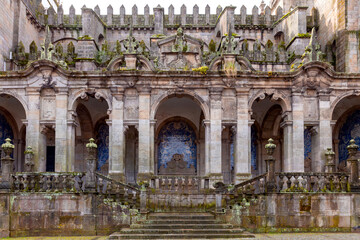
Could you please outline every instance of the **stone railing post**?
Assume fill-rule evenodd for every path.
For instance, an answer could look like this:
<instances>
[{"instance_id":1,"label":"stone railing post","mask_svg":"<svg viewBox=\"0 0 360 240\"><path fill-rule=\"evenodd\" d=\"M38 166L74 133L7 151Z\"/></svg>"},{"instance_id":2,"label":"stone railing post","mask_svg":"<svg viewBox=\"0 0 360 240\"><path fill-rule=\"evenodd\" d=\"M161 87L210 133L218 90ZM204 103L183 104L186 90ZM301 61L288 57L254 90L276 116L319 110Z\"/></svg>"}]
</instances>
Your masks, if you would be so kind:
<instances>
[{"instance_id":1,"label":"stone railing post","mask_svg":"<svg viewBox=\"0 0 360 240\"><path fill-rule=\"evenodd\" d=\"M268 144L265 145L265 147L267 154L266 161L265 159L267 166L267 172L266 187L266 191L269 192L276 192L275 172L275 159L273 156L274 151L276 147L277 146L273 143L274 141L271 137L268 141Z\"/></svg>"},{"instance_id":2,"label":"stone railing post","mask_svg":"<svg viewBox=\"0 0 360 240\"><path fill-rule=\"evenodd\" d=\"M33 172L34 163L33 161L34 153L31 146L28 146L25 152L24 151L25 157L25 172Z\"/></svg>"},{"instance_id":3,"label":"stone railing post","mask_svg":"<svg viewBox=\"0 0 360 240\"><path fill-rule=\"evenodd\" d=\"M11 153L12 155L14 149L14 145L12 144L11 143L11 139L9 138L7 138L5 143L1 145L2 150L4 151L5 155L6 156L1 159L1 167L2 173L1 171L2 181L0 187L2 189L10 189L11 187L11 175L13 172L13 164L14 160L15 159L11 158Z\"/></svg>"},{"instance_id":4,"label":"stone railing post","mask_svg":"<svg viewBox=\"0 0 360 240\"><path fill-rule=\"evenodd\" d=\"M356 192L360 191L358 168L358 161L355 156L358 150L359 146L357 145L356 144L354 139L352 139L347 147L348 153L349 153L349 157L347 160L348 166L350 169L350 188L352 192Z\"/></svg>"},{"instance_id":5,"label":"stone railing post","mask_svg":"<svg viewBox=\"0 0 360 240\"><path fill-rule=\"evenodd\" d=\"M335 152L331 149L333 148L327 148L327 151L325 153L326 162L325 163L325 172L328 173L334 173L335 171Z\"/></svg>"},{"instance_id":6,"label":"stone railing post","mask_svg":"<svg viewBox=\"0 0 360 240\"><path fill-rule=\"evenodd\" d=\"M140 184L140 213L147 213L147 187L149 186L148 182L144 181L144 182Z\"/></svg>"},{"instance_id":7,"label":"stone railing post","mask_svg":"<svg viewBox=\"0 0 360 240\"><path fill-rule=\"evenodd\" d=\"M215 189L215 210L216 214L219 214L224 213L222 205L222 197L223 193L227 190L225 184L222 182L217 182L213 184L213 186Z\"/></svg>"},{"instance_id":8,"label":"stone railing post","mask_svg":"<svg viewBox=\"0 0 360 240\"><path fill-rule=\"evenodd\" d=\"M88 154L86 161L86 172L85 183L86 181L85 187L87 191L94 191L95 189L95 179L96 161L97 145L95 144L95 140L92 138L90 138L88 143L86 145L87 150Z\"/></svg>"}]
</instances>

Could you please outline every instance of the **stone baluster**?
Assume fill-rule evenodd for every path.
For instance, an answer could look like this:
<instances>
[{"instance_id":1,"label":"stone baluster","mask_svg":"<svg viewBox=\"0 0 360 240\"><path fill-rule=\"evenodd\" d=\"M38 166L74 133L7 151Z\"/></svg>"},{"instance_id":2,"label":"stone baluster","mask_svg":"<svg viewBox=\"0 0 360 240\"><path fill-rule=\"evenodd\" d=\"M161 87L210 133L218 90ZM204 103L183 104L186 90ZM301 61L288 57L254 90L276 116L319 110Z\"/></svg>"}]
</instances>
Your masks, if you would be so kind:
<instances>
[{"instance_id":1,"label":"stone baluster","mask_svg":"<svg viewBox=\"0 0 360 240\"><path fill-rule=\"evenodd\" d=\"M267 165L267 173L266 186L267 192L276 192L275 172L275 159L273 156L274 151L276 147L276 146L273 142L275 141L274 140L270 138L268 141L268 144L265 145L266 153L267 151L267 156L265 160Z\"/></svg>"},{"instance_id":2,"label":"stone baluster","mask_svg":"<svg viewBox=\"0 0 360 240\"><path fill-rule=\"evenodd\" d=\"M183 26L186 25L186 14L187 16L186 11L186 6L183 4L181 7L181 23Z\"/></svg>"},{"instance_id":3,"label":"stone baluster","mask_svg":"<svg viewBox=\"0 0 360 240\"><path fill-rule=\"evenodd\" d=\"M168 9L168 17L169 25L174 25L175 16L174 15L174 6L171 4Z\"/></svg>"},{"instance_id":4,"label":"stone baluster","mask_svg":"<svg viewBox=\"0 0 360 240\"><path fill-rule=\"evenodd\" d=\"M122 4L120 8L120 25L125 25L125 13L126 15L125 11L125 8Z\"/></svg>"},{"instance_id":5,"label":"stone baluster","mask_svg":"<svg viewBox=\"0 0 360 240\"><path fill-rule=\"evenodd\" d=\"M60 5L57 10L57 24L60 25L64 24L64 13L62 5Z\"/></svg>"},{"instance_id":6,"label":"stone baluster","mask_svg":"<svg viewBox=\"0 0 360 240\"><path fill-rule=\"evenodd\" d=\"M198 24L199 11L199 7L195 4L193 8L193 24L196 25Z\"/></svg>"},{"instance_id":7,"label":"stone baluster","mask_svg":"<svg viewBox=\"0 0 360 240\"><path fill-rule=\"evenodd\" d=\"M34 163L33 161L34 153L31 146L28 146L25 152L24 151L25 155L25 172L33 172Z\"/></svg>"},{"instance_id":8,"label":"stone baluster","mask_svg":"<svg viewBox=\"0 0 360 240\"><path fill-rule=\"evenodd\" d=\"M112 25L113 19L113 8L110 4L107 9L107 25Z\"/></svg>"},{"instance_id":9,"label":"stone baluster","mask_svg":"<svg viewBox=\"0 0 360 240\"><path fill-rule=\"evenodd\" d=\"M149 16L150 10L148 5L147 4L144 8L144 25L147 26L149 25Z\"/></svg>"},{"instance_id":10,"label":"stone baluster","mask_svg":"<svg viewBox=\"0 0 360 240\"><path fill-rule=\"evenodd\" d=\"M205 10L205 24L210 24L210 6L208 5L206 5Z\"/></svg>"},{"instance_id":11,"label":"stone baluster","mask_svg":"<svg viewBox=\"0 0 360 240\"><path fill-rule=\"evenodd\" d=\"M2 150L4 151L5 155L1 160L1 170L2 170L1 174L2 178L2 182L0 184L0 189L10 189L12 177L11 176L13 173L13 166L14 160L11 156L14 150L14 146L15 145L11 144L11 140L12 139L9 138L5 139L5 143L1 145Z\"/></svg>"},{"instance_id":12,"label":"stone baluster","mask_svg":"<svg viewBox=\"0 0 360 240\"><path fill-rule=\"evenodd\" d=\"M136 3L132 8L132 24L134 25L138 25L138 20L137 22L138 18L137 20L138 16L138 9L136 5Z\"/></svg>"},{"instance_id":13,"label":"stone baluster","mask_svg":"<svg viewBox=\"0 0 360 240\"><path fill-rule=\"evenodd\" d=\"M74 25L76 22L76 13L75 9L73 5L72 4L69 10L69 23L70 25Z\"/></svg>"},{"instance_id":14,"label":"stone baluster","mask_svg":"<svg viewBox=\"0 0 360 240\"><path fill-rule=\"evenodd\" d=\"M358 150L359 146L357 145L356 144L354 139L352 139L347 147L349 158L347 159L348 167L349 169L350 167L350 187L351 191L355 191L356 192L360 191L359 177L358 168L358 159L356 159L356 156L355 156Z\"/></svg>"},{"instance_id":15,"label":"stone baluster","mask_svg":"<svg viewBox=\"0 0 360 240\"><path fill-rule=\"evenodd\" d=\"M326 158L325 167L325 172L327 173L331 173L335 172L335 152L331 150L333 149L331 148L327 148L327 151L325 153L325 160Z\"/></svg>"},{"instance_id":16,"label":"stone baluster","mask_svg":"<svg viewBox=\"0 0 360 240\"><path fill-rule=\"evenodd\" d=\"M246 7L243 5L240 10L241 19L240 24L242 25L246 25L246 21L247 11Z\"/></svg>"},{"instance_id":17,"label":"stone baluster","mask_svg":"<svg viewBox=\"0 0 360 240\"><path fill-rule=\"evenodd\" d=\"M258 19L259 15L259 10L257 6L254 6L252 10L252 19L253 23L251 24L256 25L260 24L259 23Z\"/></svg>"},{"instance_id":18,"label":"stone baluster","mask_svg":"<svg viewBox=\"0 0 360 240\"><path fill-rule=\"evenodd\" d=\"M86 164L86 168L85 183L86 181L85 189L88 191L95 191L95 179L96 161L97 145L95 144L95 140L92 138L90 138L88 143L86 145L87 150L88 154Z\"/></svg>"}]
</instances>

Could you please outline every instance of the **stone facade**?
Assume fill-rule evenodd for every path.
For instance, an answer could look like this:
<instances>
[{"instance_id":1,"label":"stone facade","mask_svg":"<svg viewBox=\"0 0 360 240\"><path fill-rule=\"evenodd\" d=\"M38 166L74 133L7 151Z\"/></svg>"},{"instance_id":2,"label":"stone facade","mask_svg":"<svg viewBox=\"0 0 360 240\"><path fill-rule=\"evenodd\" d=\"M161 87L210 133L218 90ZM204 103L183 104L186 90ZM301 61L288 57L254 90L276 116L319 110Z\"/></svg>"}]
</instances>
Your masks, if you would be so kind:
<instances>
[{"instance_id":1,"label":"stone facade","mask_svg":"<svg viewBox=\"0 0 360 240\"><path fill-rule=\"evenodd\" d=\"M360 143L359 119L360 71L359 49L360 9L358 1L275 0L248 11L245 7L218 7L212 15L208 5L202 15L195 4L191 13L182 5L180 15L176 15L171 4L167 16L161 6L154 7L151 15L147 5L142 16L135 5L128 16L123 5L118 16L110 5L105 16L97 6L94 10L84 6L78 14L71 5L69 15L64 15L63 7L44 9L39 0L6 0L0 11L0 75L0 141L11 138L13 144L3 145L1 152L3 162L0 186L0 236L34 234L45 228L54 235L68 228L67 234L83 234L74 229L82 229L87 233L108 233L111 227L121 228L149 209L196 206L205 209L216 206L216 211L226 208L222 219L248 228L279 229L285 226L290 229L324 227L331 230L351 230L358 227L358 171L356 151L348 153L350 143L354 151ZM29 217L50 218L49 223L59 227L54 230L49 225L29 221ZM247 194L255 186L267 191ZM35 202L41 202L47 211L41 212ZM289 214L294 217L295 221L285 225ZM153 187L146 199L146 186ZM15 150L5 155L6 146ZM91 223L86 230L82 225L85 221ZM57 216L56 210L69 213ZM17 173L12 175L12 162ZM86 145L91 137L96 140ZM259 216L259 222L250 222ZM313 218L318 222L309 225Z\"/></svg>"},{"instance_id":2,"label":"stone facade","mask_svg":"<svg viewBox=\"0 0 360 240\"><path fill-rule=\"evenodd\" d=\"M2 36L0 68L6 70L1 73L1 113L4 117L2 127L10 126L17 150L14 154L16 171L24 170L24 146L31 146L34 152L34 166L36 171L84 171L85 143L93 136L99 146L97 170L117 178L133 182L159 174L161 165L170 161L174 154L183 154L188 168L193 165L196 175L209 177L214 181L237 182L265 172L263 147L271 136L280 147L276 149L276 171L324 171L325 150L330 147L334 149L337 159L347 156L344 147L353 138L360 142L356 124L343 135L344 118L357 110L358 85L358 16L357 1L334 2L338 16L320 7L323 1L272 1L270 6L255 6L249 16L245 7L232 7L218 8L215 16L207 5L205 14L199 14L197 5L193 9L193 14L187 14L186 6L181 7L181 15L175 15L173 7L169 7L169 14L164 16L164 8L158 6L153 9L155 15L150 15L146 5L144 15L138 15L136 5L132 10L132 15L125 15L125 9L121 6L120 15L114 15L112 7L108 7L106 15L100 15L99 9L82 8L79 16L71 6L69 15L64 15L63 7L44 9L39 1L10 1L5 3L2 16ZM166 137L159 136L169 124L175 127L185 123L192 132L191 143L184 142L187 137L184 132L173 135L169 130ZM190 148L182 148L183 152L174 150L181 142ZM338 22L335 27L326 25L328 21ZM172 151L163 156L164 146ZM341 23L345 11L347 18L346 24Z\"/></svg>"}]
</instances>

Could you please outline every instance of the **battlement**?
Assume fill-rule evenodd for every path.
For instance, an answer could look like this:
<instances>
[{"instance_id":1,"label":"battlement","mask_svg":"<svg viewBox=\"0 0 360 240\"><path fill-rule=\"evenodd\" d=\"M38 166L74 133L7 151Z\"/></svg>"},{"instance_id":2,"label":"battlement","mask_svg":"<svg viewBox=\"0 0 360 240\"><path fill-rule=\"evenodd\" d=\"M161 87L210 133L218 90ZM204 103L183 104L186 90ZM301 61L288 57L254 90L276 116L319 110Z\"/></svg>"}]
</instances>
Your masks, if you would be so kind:
<instances>
[{"instance_id":1,"label":"battlement","mask_svg":"<svg viewBox=\"0 0 360 240\"><path fill-rule=\"evenodd\" d=\"M144 14L138 14L138 8L135 4L131 10L131 14L126 14L127 12L123 4L120 8L120 14L116 15L115 16L113 7L110 5L106 8L107 15L102 14L98 5L93 9L88 8L84 5L80 14L77 15L75 8L71 5L68 15L64 15L63 6L59 6L56 12L51 6L47 11L46 24L54 26L67 26L69 25L82 26L82 17L86 11L93 11L100 19L104 26L111 27L127 26L131 25L139 27L151 27L155 25L156 18L153 16L158 13L163 16L162 20L165 27L176 27L180 26L187 27L194 26L198 27L205 26L215 26L224 9L220 5L216 9L216 14L211 14L209 4L205 8L205 14L199 14L199 7L195 4L192 9L192 13L189 14L189 10L185 5L181 5L180 14L176 14L173 5L168 6L168 14L164 15L164 8L160 6L153 8L154 14L150 14L150 8L147 4L144 8ZM271 10L269 6L260 5L260 9L258 6L254 6L251 10L251 14L249 14L247 9L244 5L238 10L234 10L234 23L238 26L251 26L249 25L270 27L284 15L281 7L278 8L275 15L271 15ZM231 7L235 9L237 7Z\"/></svg>"}]
</instances>

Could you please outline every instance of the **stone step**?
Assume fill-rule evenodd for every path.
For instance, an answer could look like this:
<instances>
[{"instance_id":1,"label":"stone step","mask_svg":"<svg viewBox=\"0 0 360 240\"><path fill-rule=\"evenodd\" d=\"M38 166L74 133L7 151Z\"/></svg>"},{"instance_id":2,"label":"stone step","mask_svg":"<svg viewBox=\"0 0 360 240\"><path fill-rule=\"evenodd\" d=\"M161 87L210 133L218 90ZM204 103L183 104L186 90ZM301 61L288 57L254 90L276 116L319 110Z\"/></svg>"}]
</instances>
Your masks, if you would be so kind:
<instances>
[{"instance_id":1,"label":"stone step","mask_svg":"<svg viewBox=\"0 0 360 240\"><path fill-rule=\"evenodd\" d=\"M196 220L190 219L192 220L184 219L177 219L179 220L171 219L160 219L155 220L146 220L141 224L215 224L222 223L219 221L214 219Z\"/></svg>"},{"instance_id":2,"label":"stone step","mask_svg":"<svg viewBox=\"0 0 360 240\"><path fill-rule=\"evenodd\" d=\"M114 240L121 239L222 239L227 238L231 239L231 238L235 239L244 238L255 238L255 236L250 234L165 234L161 235L155 234L146 234L148 235L140 234L127 234L115 233L111 235L110 235L108 239Z\"/></svg>"},{"instance_id":3,"label":"stone step","mask_svg":"<svg viewBox=\"0 0 360 240\"><path fill-rule=\"evenodd\" d=\"M126 229L122 229L120 233L125 235L132 234L136 234L134 235L141 234L149 235L156 234L160 235L171 234L222 234L241 234L245 231L242 229L190 229L184 229L186 228L180 229L133 229L130 228Z\"/></svg>"},{"instance_id":4,"label":"stone step","mask_svg":"<svg viewBox=\"0 0 360 240\"><path fill-rule=\"evenodd\" d=\"M158 220L165 219L172 219L179 220L183 219L194 220L210 220L214 219L214 216L210 214L184 214L178 213L180 214L171 214L167 215L163 214L150 214L149 216L149 220L153 220L160 219Z\"/></svg>"},{"instance_id":5,"label":"stone step","mask_svg":"<svg viewBox=\"0 0 360 240\"><path fill-rule=\"evenodd\" d=\"M188 228L197 229L232 229L233 227L233 225L229 224L215 223L217 224L210 223L212 224L135 224L131 225L131 228L134 229L144 228L151 229L190 229Z\"/></svg>"}]
</instances>

